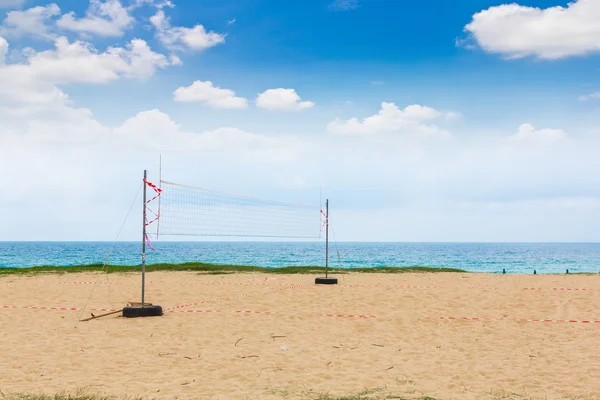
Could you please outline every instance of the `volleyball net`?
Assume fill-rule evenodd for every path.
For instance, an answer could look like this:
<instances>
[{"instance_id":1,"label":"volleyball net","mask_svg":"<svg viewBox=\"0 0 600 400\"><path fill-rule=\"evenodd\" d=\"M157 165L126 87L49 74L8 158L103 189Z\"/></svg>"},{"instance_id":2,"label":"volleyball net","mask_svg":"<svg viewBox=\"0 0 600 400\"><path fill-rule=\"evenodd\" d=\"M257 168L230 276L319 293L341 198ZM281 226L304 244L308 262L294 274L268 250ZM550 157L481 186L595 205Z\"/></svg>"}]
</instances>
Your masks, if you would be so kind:
<instances>
[{"instance_id":1,"label":"volleyball net","mask_svg":"<svg viewBox=\"0 0 600 400\"><path fill-rule=\"evenodd\" d=\"M282 238L295 238L316 239L321 237L323 219L320 206L260 198L185 185L161 180L157 229L157 236L215 236Z\"/></svg>"}]
</instances>

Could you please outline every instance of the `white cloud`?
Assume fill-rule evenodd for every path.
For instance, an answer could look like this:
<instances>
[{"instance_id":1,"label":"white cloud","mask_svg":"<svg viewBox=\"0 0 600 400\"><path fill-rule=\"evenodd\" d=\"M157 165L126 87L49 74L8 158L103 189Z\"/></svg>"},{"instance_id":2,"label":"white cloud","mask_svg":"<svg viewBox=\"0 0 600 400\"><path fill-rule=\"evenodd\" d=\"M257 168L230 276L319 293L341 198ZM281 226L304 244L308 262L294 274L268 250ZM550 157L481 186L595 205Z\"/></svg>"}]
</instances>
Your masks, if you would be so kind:
<instances>
[{"instance_id":1,"label":"white cloud","mask_svg":"<svg viewBox=\"0 0 600 400\"><path fill-rule=\"evenodd\" d=\"M378 80L376 81L372 81L371 84L374 85L381 85L385 82Z\"/></svg>"},{"instance_id":2,"label":"white cloud","mask_svg":"<svg viewBox=\"0 0 600 400\"><path fill-rule=\"evenodd\" d=\"M2 37L0 35L0 67L5 63L5 59L9 49L9 45L7 41Z\"/></svg>"},{"instance_id":3,"label":"white cloud","mask_svg":"<svg viewBox=\"0 0 600 400\"><path fill-rule=\"evenodd\" d=\"M0 108L0 169L11 171L4 179L5 193L0 198L0 208L6 211L5 229L0 228L0 240L113 240L122 220L105 216L125 213L140 184L140 171L149 169L151 181L157 179L158 154L163 153L163 178L188 184L264 197L294 200L318 198L318 187L322 186L336 209L336 234L339 240L460 240L589 240L598 238L598 233L588 228L590 219L599 215L600 179L594 172L600 168L597 139L574 140L559 146L530 146L507 142L506 136L497 137L481 134L477 138L467 135L458 140L428 142L413 139L408 135L381 135L378 140L358 141L335 135L266 135L229 127L206 131L185 128L167 114L156 109L139 112L115 126L106 126L95 120L91 112L64 105L66 111L57 116L51 106L39 104L52 113L10 120ZM423 107L409 109L408 114L420 122L443 117L443 113ZM131 224L126 226L122 239L133 240L139 233L137 218L133 218ZM220 168L198 168L199 159L202 165L216 165Z\"/></svg>"},{"instance_id":4,"label":"white cloud","mask_svg":"<svg viewBox=\"0 0 600 400\"><path fill-rule=\"evenodd\" d=\"M395 132L399 133L429 136L449 136L448 132L434 125L424 123L426 122L454 115L456 113L444 113L430 107L419 105L410 105L403 109L399 109L394 103L383 102L381 110L375 115L365 118L361 121L355 117L345 121L338 118L329 124L327 128L329 132L339 134L356 134L361 135L370 134L374 134L382 132Z\"/></svg>"},{"instance_id":5,"label":"white cloud","mask_svg":"<svg viewBox=\"0 0 600 400\"><path fill-rule=\"evenodd\" d=\"M268 169L274 164L287 163L297 158L302 150L295 140L250 133L236 128L220 128L212 131L200 132L185 131L168 115L156 109L139 112L115 128L104 126L94 119L92 115L65 116L54 121L43 118L19 119L18 126L11 132L4 123L0 129L0 167L6 170L10 167L14 173L4 179L5 186L11 188L10 193L0 199L0 206L10 207L23 218L27 218L27 199L38 198L39 193L45 193L41 202L45 205L48 201L63 210L80 209L83 201L87 210L83 210L85 218L93 220L99 206L112 197L111 193L126 193L133 196L132 186L122 185L123 180L137 186L139 172L148 162L148 158L156 156L160 153L173 156L169 169L182 160L189 165L196 164L199 155L206 163L230 165L234 168L257 166ZM39 216L43 219L53 219L54 212ZM215 175L207 180L213 185L220 179ZM16 203L24 203L19 211ZM119 202L111 206L119 208ZM128 179L123 172L134 179Z\"/></svg>"},{"instance_id":6,"label":"white cloud","mask_svg":"<svg viewBox=\"0 0 600 400\"><path fill-rule=\"evenodd\" d=\"M166 7L174 8L175 6L171 0L135 0L135 3L132 4L129 8L129 9L133 9L141 7L147 5L155 7L159 9Z\"/></svg>"},{"instance_id":7,"label":"white cloud","mask_svg":"<svg viewBox=\"0 0 600 400\"><path fill-rule=\"evenodd\" d=\"M398 131L398 135L380 135L373 140L354 140L343 135L303 135L265 134L227 126L209 131L193 128L193 120L186 120L185 128L164 112L154 109L131 114L116 126L103 125L85 105L75 104L66 93L72 84L103 84L123 79L146 78L178 60L153 52L145 41L137 40L102 51L83 41L70 41L62 36L49 51L24 51L22 61L14 62L7 41L0 37L0 170L11 172L4 177L5 192L0 201L7 218L0 229L0 240L67 239L112 240L121 220L106 217L126 211L140 182L139 172L145 168L156 173L158 154L162 152L165 175L181 182L265 197L295 199L318 194L318 185L331 193L340 223L335 231L349 240L570 240L598 240L598 233L588 228L590 219L600 216L600 179L595 173L600 167L598 138L568 137L559 129L539 129L524 123L513 136L464 135L454 140L422 141L409 134L448 134L434 124L457 118L457 114L419 105L398 108L394 103L384 103L378 114L362 119L337 120L328 125L330 132L364 134ZM297 109L313 107L315 103L302 101L294 89L272 89L262 94L262 105L272 109ZM204 89L187 95L212 106L241 102L233 92L203 81ZM137 220L123 238L137 238L139 225ZM220 168L197 168L200 162ZM561 144L557 146L536 145L545 142Z\"/></svg>"},{"instance_id":8,"label":"white cloud","mask_svg":"<svg viewBox=\"0 0 600 400\"><path fill-rule=\"evenodd\" d=\"M201 82L203 81L194 81L189 87L179 87L174 91L173 96L174 100L180 102L198 102L215 108L232 109L243 109L248 107L248 103L247 99L235 96L235 92L231 90L215 87L211 81Z\"/></svg>"},{"instance_id":9,"label":"white cloud","mask_svg":"<svg viewBox=\"0 0 600 400\"><path fill-rule=\"evenodd\" d=\"M517 132L511 138L512 140L524 142L530 142L553 143L567 138L567 134L563 130L557 129L537 129L531 124L525 123L520 126Z\"/></svg>"},{"instance_id":10,"label":"white cloud","mask_svg":"<svg viewBox=\"0 0 600 400\"><path fill-rule=\"evenodd\" d=\"M225 35L211 31L207 32L203 25L198 24L191 28L183 27L172 27L169 18L165 14L163 10L159 10L155 15L150 18L150 21L157 31L156 36L165 46L173 50L180 50L187 49L199 51L219 45L225 41Z\"/></svg>"},{"instance_id":11,"label":"white cloud","mask_svg":"<svg viewBox=\"0 0 600 400\"><path fill-rule=\"evenodd\" d=\"M544 9L522 6L515 3L491 7L473 15L472 22L465 26L465 31L471 34L473 38L482 49L491 53L498 53L510 58L520 58L528 56L536 56L542 59L557 59L600 51L600 2L596 0L578 0L571 3L566 7L557 6Z\"/></svg>"},{"instance_id":12,"label":"white cloud","mask_svg":"<svg viewBox=\"0 0 600 400\"><path fill-rule=\"evenodd\" d=\"M35 53L29 56L27 64L19 64L8 66L25 79L37 80L56 84L77 82L96 83L103 83L115 80L122 76L128 78L147 78L155 73L156 68L163 68L169 65L167 58L161 54L153 52L145 41L140 39L134 39L124 47L109 47L106 51L99 53L91 44L81 41L69 42L67 38L61 37L55 41L55 49Z\"/></svg>"},{"instance_id":13,"label":"white cloud","mask_svg":"<svg viewBox=\"0 0 600 400\"><path fill-rule=\"evenodd\" d=\"M588 95L583 95L578 98L579 101L583 101L594 100L600 99L600 92L596 92Z\"/></svg>"},{"instance_id":14,"label":"white cloud","mask_svg":"<svg viewBox=\"0 0 600 400\"><path fill-rule=\"evenodd\" d=\"M124 78L144 79L153 75L156 69L168 66L169 62L164 55L153 52L144 40L134 39L124 47L112 47L103 52L98 52L91 44L80 41L70 42L62 36L55 41L55 49L38 52L33 51L28 54L25 62L0 65L0 96L6 112L14 117L24 119L43 113L46 118L62 118L66 116L77 118L81 115L88 116L90 110L70 108L69 96L60 89L61 85L76 83L101 84ZM8 48L6 41L0 40L0 53L5 54Z\"/></svg>"},{"instance_id":15,"label":"white cloud","mask_svg":"<svg viewBox=\"0 0 600 400\"><path fill-rule=\"evenodd\" d=\"M3 8L19 8L23 6L25 1L26 0L0 0L0 9Z\"/></svg>"},{"instance_id":16,"label":"white cloud","mask_svg":"<svg viewBox=\"0 0 600 400\"><path fill-rule=\"evenodd\" d=\"M311 108L315 106L315 103L311 101L301 101L301 99L294 89L276 88L278 89L269 89L257 96L256 103L257 107L269 110L299 110Z\"/></svg>"},{"instance_id":17,"label":"white cloud","mask_svg":"<svg viewBox=\"0 0 600 400\"><path fill-rule=\"evenodd\" d=\"M228 20L227 22L227 26L229 26L235 23L236 22L236 18L231 19L233 20Z\"/></svg>"},{"instance_id":18,"label":"white cloud","mask_svg":"<svg viewBox=\"0 0 600 400\"><path fill-rule=\"evenodd\" d=\"M334 2L329 5L329 9L333 10L334 11L347 11L352 10L358 8L359 4L358 5L358 0L335 0Z\"/></svg>"},{"instance_id":19,"label":"white cloud","mask_svg":"<svg viewBox=\"0 0 600 400\"><path fill-rule=\"evenodd\" d=\"M49 27L46 22L55 16L60 15L60 7L54 3L43 6L36 6L23 11L17 10L8 12L6 17L3 22L0 31L1 34L15 36L30 35L48 39L54 38L54 35L49 32Z\"/></svg>"},{"instance_id":20,"label":"white cloud","mask_svg":"<svg viewBox=\"0 0 600 400\"><path fill-rule=\"evenodd\" d=\"M64 29L84 33L89 33L104 36L118 37L123 35L125 30L129 28L134 22L134 18L130 16L127 9L122 6L120 0L90 0L90 4L85 17L78 19L73 12L65 14L57 21L57 26Z\"/></svg>"}]
</instances>

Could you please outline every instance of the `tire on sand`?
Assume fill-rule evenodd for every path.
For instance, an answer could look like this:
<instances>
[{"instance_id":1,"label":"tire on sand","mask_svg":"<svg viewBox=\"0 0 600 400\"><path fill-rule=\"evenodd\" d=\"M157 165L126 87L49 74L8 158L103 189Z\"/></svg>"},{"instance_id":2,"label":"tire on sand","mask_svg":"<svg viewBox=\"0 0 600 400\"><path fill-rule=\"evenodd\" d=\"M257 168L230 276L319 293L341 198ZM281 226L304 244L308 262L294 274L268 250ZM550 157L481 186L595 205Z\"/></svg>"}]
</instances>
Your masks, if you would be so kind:
<instances>
[{"instance_id":1,"label":"tire on sand","mask_svg":"<svg viewBox=\"0 0 600 400\"><path fill-rule=\"evenodd\" d=\"M320 277L315 279L315 284L332 285L338 284L338 279L336 278L330 278Z\"/></svg>"},{"instance_id":2,"label":"tire on sand","mask_svg":"<svg viewBox=\"0 0 600 400\"><path fill-rule=\"evenodd\" d=\"M142 307L132 306L124 307L122 313L123 317L130 318L143 317L147 317L162 316L163 312L162 307L157 305L153 305L151 306Z\"/></svg>"}]
</instances>

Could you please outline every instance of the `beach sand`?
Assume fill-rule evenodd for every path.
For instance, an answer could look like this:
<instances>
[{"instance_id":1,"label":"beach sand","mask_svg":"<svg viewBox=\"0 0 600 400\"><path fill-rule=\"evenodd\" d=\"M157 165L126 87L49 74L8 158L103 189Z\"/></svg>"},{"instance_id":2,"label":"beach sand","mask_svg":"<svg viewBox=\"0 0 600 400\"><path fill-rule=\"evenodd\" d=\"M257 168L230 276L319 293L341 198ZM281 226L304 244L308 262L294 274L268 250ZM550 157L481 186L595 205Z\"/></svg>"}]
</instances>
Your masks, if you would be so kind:
<instances>
[{"instance_id":1,"label":"beach sand","mask_svg":"<svg viewBox=\"0 0 600 400\"><path fill-rule=\"evenodd\" d=\"M600 398L600 275L498 275L453 273L357 274L338 275L339 286L316 286L312 275L287 275L241 274L211 275L188 272L155 272L147 274L146 300L165 308L164 317L129 319L114 315L87 322L76 322L81 318L104 312L90 308L120 309L129 301L140 301L140 274L50 274L0 276L0 390L4 392L53 393L84 388L91 393L118 395L138 395L161 399L311 399L326 394L333 396L355 395L366 389L382 396L389 394L409 399L427 396L440 400ZM87 307L82 311L25 308L30 307ZM543 319L577 321L573 322L534 322Z\"/></svg>"}]
</instances>

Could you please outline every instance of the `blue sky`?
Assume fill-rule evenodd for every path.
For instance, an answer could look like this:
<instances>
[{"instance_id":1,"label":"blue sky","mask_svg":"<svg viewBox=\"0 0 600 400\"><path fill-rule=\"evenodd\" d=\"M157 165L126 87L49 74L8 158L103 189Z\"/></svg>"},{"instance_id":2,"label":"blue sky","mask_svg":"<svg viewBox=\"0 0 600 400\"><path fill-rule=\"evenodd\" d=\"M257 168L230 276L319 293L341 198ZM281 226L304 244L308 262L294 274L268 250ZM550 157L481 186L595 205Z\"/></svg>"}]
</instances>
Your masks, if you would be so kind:
<instances>
[{"instance_id":1,"label":"blue sky","mask_svg":"<svg viewBox=\"0 0 600 400\"><path fill-rule=\"evenodd\" d=\"M97 227L82 236L87 240L110 240L144 167L155 176L158 154L162 154L170 180L266 197L304 200L314 197L320 186L339 208L337 235L343 240L432 241L599 241L600 235L590 222L600 217L600 181L597 177L600 121L600 11L598 1L520 1L510 4L501 1L381 0L234 1L134 0L50 1L0 0L0 116L5 122L0 128L2 167L13 172L7 180L10 195L0 202L7 222L0 232L0 240L69 240L81 238L83 226ZM136 237L132 225L124 236Z\"/></svg>"},{"instance_id":2,"label":"blue sky","mask_svg":"<svg viewBox=\"0 0 600 400\"><path fill-rule=\"evenodd\" d=\"M325 107L335 107L349 100L374 109L384 99L410 104L427 102L447 108L460 107L463 113L471 112L471 117L485 122L498 118L498 110L503 112L502 119L539 118L542 123L559 112L567 112L574 121L597 109L591 102L583 106L576 101L582 92L600 89L598 56L579 57L545 62L530 58L508 61L481 51L456 46L455 39L465 37L463 29L474 13L502 2L459 1L452 4L439 1L362 1L355 9L333 12L328 1L283 2L275 1L220 1L178 1L176 7L168 10L174 24L188 26L201 23L208 29L227 34L226 45L218 46L204 53L181 55L185 63L182 67L157 72L161 80L158 86L127 82L148 94L148 103L134 103L139 107L153 107L163 91L201 77L218 82L225 87L235 87L240 94L251 96L265 88L285 84L302 90ZM127 36L141 37L160 50L160 45L144 27L154 10L146 7L139 12L140 23ZM106 96L73 92L87 102L120 95L132 88L108 87ZM84 13L86 2L65 2L63 8ZM547 7L567 4L563 2L530 2L522 2L527 6ZM528 112L524 115L522 109L526 104ZM483 105L473 97L484 100ZM376 86L371 82L384 82Z\"/></svg>"}]
</instances>

